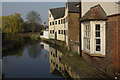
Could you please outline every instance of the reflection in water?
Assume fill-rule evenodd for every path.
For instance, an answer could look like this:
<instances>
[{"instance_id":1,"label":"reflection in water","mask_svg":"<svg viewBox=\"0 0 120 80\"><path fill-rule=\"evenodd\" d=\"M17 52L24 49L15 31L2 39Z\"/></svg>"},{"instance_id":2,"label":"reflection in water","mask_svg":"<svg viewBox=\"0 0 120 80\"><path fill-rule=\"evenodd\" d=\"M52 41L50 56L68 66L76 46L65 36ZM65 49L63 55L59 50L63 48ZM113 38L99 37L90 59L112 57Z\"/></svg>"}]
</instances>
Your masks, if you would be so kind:
<instances>
[{"instance_id":1,"label":"reflection in water","mask_svg":"<svg viewBox=\"0 0 120 80\"><path fill-rule=\"evenodd\" d=\"M7 51L2 53L2 58L4 58L6 56L12 56L21 57L22 56L22 52L24 48L24 46L19 47L21 48L14 50L13 48L13 51Z\"/></svg>"},{"instance_id":2,"label":"reflection in water","mask_svg":"<svg viewBox=\"0 0 120 80\"><path fill-rule=\"evenodd\" d=\"M62 53L55 48L51 47L47 44L40 42L34 43L34 41L31 45L30 43L25 45L24 46L22 50L21 48L19 52L18 50L13 52L14 53L8 53L8 55L6 55L2 62L3 62L3 67L2 71L3 70L2 74L4 74L4 77L7 78L61 78L70 79L70 78L67 73L66 75L66 69L65 71L64 65L61 61ZM19 56L21 57L16 57ZM15 56L16 55L18 56Z\"/></svg>"},{"instance_id":3,"label":"reflection in water","mask_svg":"<svg viewBox=\"0 0 120 80\"><path fill-rule=\"evenodd\" d=\"M34 59L40 56L41 52L41 47L39 43L35 44L27 45L27 49L29 53L28 53L30 57Z\"/></svg>"},{"instance_id":4,"label":"reflection in water","mask_svg":"<svg viewBox=\"0 0 120 80\"><path fill-rule=\"evenodd\" d=\"M41 46L41 42L36 42L38 43L32 43L32 44L30 43L26 45L24 45L24 49L20 51L22 53L21 57L17 57L13 55L10 55L10 52L8 56L7 54L5 58L3 58L2 63L3 63L2 74L4 74L4 77L7 78L63 78L61 77L56 75L52 75L50 72L49 56L49 51L47 51L49 48L47 44L44 45L44 48L42 47ZM45 47L47 48L45 49L44 49ZM17 53L19 53L18 51Z\"/></svg>"},{"instance_id":5,"label":"reflection in water","mask_svg":"<svg viewBox=\"0 0 120 80\"><path fill-rule=\"evenodd\" d=\"M2 79L2 60L0 58L0 80Z\"/></svg>"},{"instance_id":6,"label":"reflection in water","mask_svg":"<svg viewBox=\"0 0 120 80\"><path fill-rule=\"evenodd\" d=\"M50 57L50 61L49 59L50 65L50 69L51 73L55 71L55 69L59 70L59 72L63 73L64 71L64 66L61 62L61 58L62 54L60 51L56 51L58 50L51 47L50 48L49 53Z\"/></svg>"},{"instance_id":7,"label":"reflection in water","mask_svg":"<svg viewBox=\"0 0 120 80\"><path fill-rule=\"evenodd\" d=\"M67 73L65 69L64 65L61 61L62 53L61 52L56 49L58 48L49 47L49 55L50 59L49 57L50 67L50 71L52 74L62 76L66 79L70 80L71 78Z\"/></svg>"}]
</instances>

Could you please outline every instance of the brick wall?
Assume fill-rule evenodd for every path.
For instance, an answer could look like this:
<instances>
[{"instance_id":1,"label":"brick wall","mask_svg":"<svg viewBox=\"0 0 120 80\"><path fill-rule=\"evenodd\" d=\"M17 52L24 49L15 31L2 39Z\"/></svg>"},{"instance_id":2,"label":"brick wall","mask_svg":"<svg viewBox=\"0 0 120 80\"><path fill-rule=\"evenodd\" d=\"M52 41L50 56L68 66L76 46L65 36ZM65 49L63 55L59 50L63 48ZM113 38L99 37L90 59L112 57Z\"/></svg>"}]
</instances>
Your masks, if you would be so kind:
<instances>
[{"instance_id":1,"label":"brick wall","mask_svg":"<svg viewBox=\"0 0 120 80\"><path fill-rule=\"evenodd\" d=\"M99 68L114 76L116 76L120 77L120 15L112 15L114 16L109 16L107 21L106 28L106 54L104 58L96 57L92 57L89 55L88 55L82 51L83 56L85 60L94 66L94 67Z\"/></svg>"},{"instance_id":2,"label":"brick wall","mask_svg":"<svg viewBox=\"0 0 120 80\"><path fill-rule=\"evenodd\" d=\"M70 48L70 40L72 40L71 44L72 43L77 41L78 43L79 40L79 13L69 13L68 16L68 44ZM77 52L77 51L76 50L76 52Z\"/></svg>"},{"instance_id":3,"label":"brick wall","mask_svg":"<svg viewBox=\"0 0 120 80\"><path fill-rule=\"evenodd\" d=\"M111 58L112 60L112 62L113 66L112 66L114 70L113 71L112 73L116 76L120 76L119 73L120 75L120 51L119 53L120 47L119 42L120 38L119 40L120 36L120 13L119 15L109 16L107 22L107 38L106 36L107 40L106 45L109 47L106 47L107 51L106 52L107 54L111 53L111 56L109 56L113 58ZM109 31L108 31L110 27L111 28L113 28ZM109 41L110 39L111 41L112 42ZM108 46L111 45L110 47Z\"/></svg>"}]
</instances>

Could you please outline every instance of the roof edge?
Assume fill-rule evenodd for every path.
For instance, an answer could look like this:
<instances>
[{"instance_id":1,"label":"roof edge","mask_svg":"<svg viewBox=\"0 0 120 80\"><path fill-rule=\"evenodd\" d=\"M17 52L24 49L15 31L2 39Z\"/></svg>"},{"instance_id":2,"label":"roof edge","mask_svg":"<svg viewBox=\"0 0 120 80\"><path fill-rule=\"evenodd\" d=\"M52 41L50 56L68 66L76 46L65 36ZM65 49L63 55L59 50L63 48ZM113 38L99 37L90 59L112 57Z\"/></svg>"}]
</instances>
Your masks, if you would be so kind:
<instances>
[{"instance_id":1,"label":"roof edge","mask_svg":"<svg viewBox=\"0 0 120 80\"><path fill-rule=\"evenodd\" d=\"M80 20L81 22L92 21L107 21L108 19L109 18L105 19L92 19Z\"/></svg>"},{"instance_id":2,"label":"roof edge","mask_svg":"<svg viewBox=\"0 0 120 80\"><path fill-rule=\"evenodd\" d=\"M109 17L120 16L120 13L115 14L109 15L106 17Z\"/></svg>"},{"instance_id":3,"label":"roof edge","mask_svg":"<svg viewBox=\"0 0 120 80\"><path fill-rule=\"evenodd\" d=\"M59 7L55 8L50 8L49 10L61 8L66 8L64 7Z\"/></svg>"}]
</instances>

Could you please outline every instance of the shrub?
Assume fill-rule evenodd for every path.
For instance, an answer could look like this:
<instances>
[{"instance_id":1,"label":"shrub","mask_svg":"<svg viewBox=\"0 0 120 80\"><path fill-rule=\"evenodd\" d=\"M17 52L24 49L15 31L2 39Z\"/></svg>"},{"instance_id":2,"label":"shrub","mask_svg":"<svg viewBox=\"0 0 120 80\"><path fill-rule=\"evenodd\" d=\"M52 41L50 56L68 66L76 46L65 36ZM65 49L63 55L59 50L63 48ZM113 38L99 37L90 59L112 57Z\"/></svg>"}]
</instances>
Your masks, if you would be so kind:
<instances>
[{"instance_id":1,"label":"shrub","mask_svg":"<svg viewBox=\"0 0 120 80\"><path fill-rule=\"evenodd\" d=\"M37 40L40 40L42 38L38 37L37 36Z\"/></svg>"}]
</instances>

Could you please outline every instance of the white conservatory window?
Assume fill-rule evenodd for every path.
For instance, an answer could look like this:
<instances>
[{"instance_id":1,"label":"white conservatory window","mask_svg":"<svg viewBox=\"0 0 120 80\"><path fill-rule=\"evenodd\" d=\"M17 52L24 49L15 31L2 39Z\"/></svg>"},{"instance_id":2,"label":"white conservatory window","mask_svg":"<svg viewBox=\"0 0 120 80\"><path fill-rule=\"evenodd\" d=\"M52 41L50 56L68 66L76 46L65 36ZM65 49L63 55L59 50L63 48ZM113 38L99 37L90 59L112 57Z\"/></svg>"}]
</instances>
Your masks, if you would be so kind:
<instances>
[{"instance_id":1,"label":"white conservatory window","mask_svg":"<svg viewBox=\"0 0 120 80\"><path fill-rule=\"evenodd\" d=\"M85 25L84 29L85 27L84 32L84 39L85 47L84 48L88 50L90 50L90 25Z\"/></svg>"},{"instance_id":2,"label":"white conservatory window","mask_svg":"<svg viewBox=\"0 0 120 80\"><path fill-rule=\"evenodd\" d=\"M104 57L105 56L106 48L105 50L106 44L105 42L106 38L106 34L105 36L106 31L105 27L106 29L106 22L104 21L90 21L92 22L87 23L89 22L83 23L83 29L82 27L83 33L82 31L83 39L83 49L85 52L86 53L92 56L99 56Z\"/></svg>"},{"instance_id":3,"label":"white conservatory window","mask_svg":"<svg viewBox=\"0 0 120 80\"><path fill-rule=\"evenodd\" d=\"M96 46L94 47L96 47L96 51L101 51L101 45L100 47L101 42L100 35L100 24L96 24L95 27L95 42Z\"/></svg>"}]
</instances>

